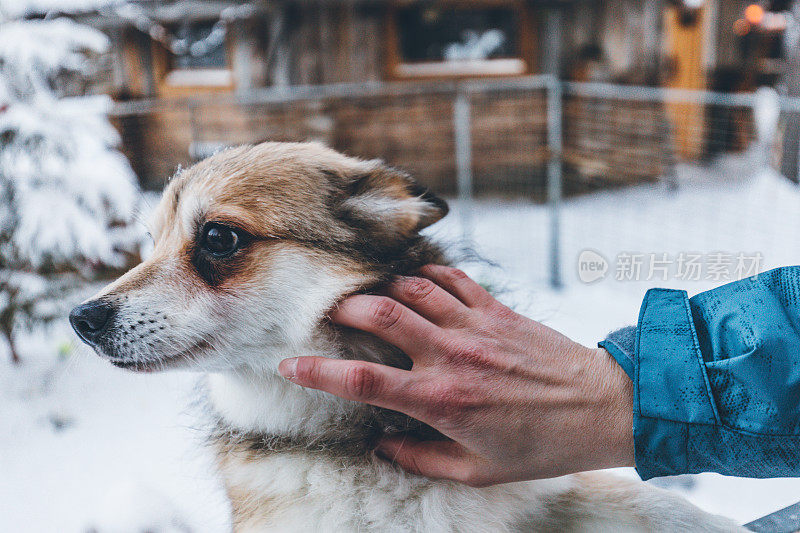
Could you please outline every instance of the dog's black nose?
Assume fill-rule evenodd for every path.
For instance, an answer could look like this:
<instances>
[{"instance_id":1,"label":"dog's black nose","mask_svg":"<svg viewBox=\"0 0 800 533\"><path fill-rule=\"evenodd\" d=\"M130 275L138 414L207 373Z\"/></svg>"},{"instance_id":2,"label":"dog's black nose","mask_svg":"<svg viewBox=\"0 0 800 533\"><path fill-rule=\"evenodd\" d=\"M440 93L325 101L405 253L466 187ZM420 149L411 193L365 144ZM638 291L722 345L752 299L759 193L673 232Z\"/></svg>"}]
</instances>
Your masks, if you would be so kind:
<instances>
[{"instance_id":1,"label":"dog's black nose","mask_svg":"<svg viewBox=\"0 0 800 533\"><path fill-rule=\"evenodd\" d=\"M95 343L113 315L114 308L110 303L99 300L93 300L75 307L70 313L69 318L72 327L83 341L89 344Z\"/></svg>"}]
</instances>

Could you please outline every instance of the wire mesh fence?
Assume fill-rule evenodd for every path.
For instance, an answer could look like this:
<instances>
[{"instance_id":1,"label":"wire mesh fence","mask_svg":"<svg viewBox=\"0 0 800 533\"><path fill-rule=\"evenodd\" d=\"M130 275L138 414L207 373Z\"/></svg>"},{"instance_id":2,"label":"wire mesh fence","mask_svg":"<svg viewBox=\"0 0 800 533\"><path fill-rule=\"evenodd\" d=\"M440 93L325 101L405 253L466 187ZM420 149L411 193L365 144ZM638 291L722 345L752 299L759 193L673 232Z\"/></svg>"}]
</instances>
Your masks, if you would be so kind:
<instances>
[{"instance_id":1,"label":"wire mesh fence","mask_svg":"<svg viewBox=\"0 0 800 533\"><path fill-rule=\"evenodd\" d=\"M269 140L318 140L354 156L382 159L413 174L422 183L451 199L454 213L438 232L448 238L474 241L482 254L501 264L520 281L537 284L615 283L638 290L654 284L695 289L800 260L800 245L793 236L800 223L800 192L795 183L775 171L778 158L798 157L796 145L788 152L780 135L797 116L798 102L771 96L558 81L550 76L532 76L510 80L356 84L270 89L221 97L119 104L114 114L132 164L149 188L159 188L176 167L204 157L225 146Z\"/></svg>"},{"instance_id":2,"label":"wire mesh fence","mask_svg":"<svg viewBox=\"0 0 800 533\"><path fill-rule=\"evenodd\" d=\"M792 236L800 220L800 194L795 183L777 173L771 165L775 157L797 157L797 152L779 154L774 151L787 116L780 114L780 107L789 108L794 102L779 99L774 93L756 95L567 83L566 93L587 102L597 101L602 111L585 113L574 123L595 133L587 153L591 164L593 153L606 154L604 170L618 175L627 187L613 188L605 184L586 197L566 201L563 212L561 259L573 282L617 282L616 289L625 287L640 291L655 285L683 288L692 291L754 274L774 266L798 263L800 250ZM569 173L570 156L565 151L565 181L575 180L584 185L586 172ZM608 269L603 276L586 269L592 260Z\"/></svg>"}]
</instances>

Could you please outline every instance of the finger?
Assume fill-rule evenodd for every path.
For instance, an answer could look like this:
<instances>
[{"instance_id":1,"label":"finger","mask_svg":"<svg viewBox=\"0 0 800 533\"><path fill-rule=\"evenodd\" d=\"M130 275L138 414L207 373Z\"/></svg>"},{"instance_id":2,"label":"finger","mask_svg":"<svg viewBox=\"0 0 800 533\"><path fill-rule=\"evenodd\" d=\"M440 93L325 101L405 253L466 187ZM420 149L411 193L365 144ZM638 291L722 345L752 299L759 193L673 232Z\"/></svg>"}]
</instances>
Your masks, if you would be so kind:
<instances>
[{"instance_id":1,"label":"finger","mask_svg":"<svg viewBox=\"0 0 800 533\"><path fill-rule=\"evenodd\" d=\"M375 335L399 348L415 361L431 352L441 342L442 330L435 325L393 299L384 296L364 295L355 295L344 300L330 315L331 319L339 325L358 329Z\"/></svg>"},{"instance_id":2,"label":"finger","mask_svg":"<svg viewBox=\"0 0 800 533\"><path fill-rule=\"evenodd\" d=\"M467 307L478 307L488 305L495 301L491 294L480 285L467 276L464 272L458 269L446 266L429 264L422 267L419 272L423 276L429 279L463 302Z\"/></svg>"},{"instance_id":3,"label":"finger","mask_svg":"<svg viewBox=\"0 0 800 533\"><path fill-rule=\"evenodd\" d=\"M386 287L386 295L404 304L417 313L440 326L444 326L457 323L469 309L451 294L428 279L421 277L401 277Z\"/></svg>"},{"instance_id":4,"label":"finger","mask_svg":"<svg viewBox=\"0 0 800 533\"><path fill-rule=\"evenodd\" d=\"M409 472L431 478L446 479L472 484L475 479L474 475L476 462L474 456L458 443L453 441L420 441L407 436L387 438L380 442L375 450L377 454L388 461L396 463Z\"/></svg>"},{"instance_id":5,"label":"finger","mask_svg":"<svg viewBox=\"0 0 800 533\"><path fill-rule=\"evenodd\" d=\"M403 412L413 417L420 400L414 395L410 372L380 364L361 361L334 359L322 357L307 356L287 359L280 362L278 369L280 374L288 380L302 386L324 391L349 400L358 401Z\"/></svg>"}]
</instances>

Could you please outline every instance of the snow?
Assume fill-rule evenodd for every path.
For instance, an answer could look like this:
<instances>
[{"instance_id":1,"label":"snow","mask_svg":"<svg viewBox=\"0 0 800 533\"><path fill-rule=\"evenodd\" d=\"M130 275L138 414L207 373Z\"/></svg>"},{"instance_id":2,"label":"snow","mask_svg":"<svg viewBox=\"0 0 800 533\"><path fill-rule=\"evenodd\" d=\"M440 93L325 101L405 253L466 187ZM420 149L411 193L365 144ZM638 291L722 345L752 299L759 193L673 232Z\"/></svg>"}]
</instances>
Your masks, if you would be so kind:
<instances>
[{"instance_id":1,"label":"snow","mask_svg":"<svg viewBox=\"0 0 800 533\"><path fill-rule=\"evenodd\" d=\"M505 43L506 37L503 31L498 29L492 29L481 32L474 30L467 30L463 32L462 38L462 42L455 42L447 44L444 48L444 56L447 61L482 60L487 59Z\"/></svg>"},{"instance_id":2,"label":"snow","mask_svg":"<svg viewBox=\"0 0 800 533\"><path fill-rule=\"evenodd\" d=\"M93 75L91 55L107 50L108 40L102 32L65 19L38 21L11 21L0 24L0 134L3 138L0 154L0 185L7 187L0 210L4 222L3 231L9 233L15 259L35 269L48 262L61 267L87 260L112 265L120 264L119 250L130 246L127 232L110 228L122 227L133 219L138 189L136 179L126 159L115 148L121 139L106 117L112 101L106 96L65 97L67 80L86 79Z\"/></svg>"},{"instance_id":3,"label":"snow","mask_svg":"<svg viewBox=\"0 0 800 533\"><path fill-rule=\"evenodd\" d=\"M183 373L135 375L111 367L79 345L63 320L46 331L20 340L24 365L14 368L0 352L0 497L0 531L77 532L93 527L102 532L180 531L217 532L229 530L227 504L197 427L197 415L189 407L194 397L195 375ZM547 288L548 209L525 202L476 201L471 218L477 251L501 265L493 268L477 263L464 265L472 274L501 291L501 297L531 316L590 346L614 329L635 322L644 289L658 285L680 286L695 292L717 284L709 280L693 282L622 282L609 278L587 286L578 280L573 260L583 248L593 248L609 259L622 250L660 251L701 250L761 250L767 267L799 262L800 244L794 234L800 222L800 192L773 171L752 172L742 160L727 160L709 169L680 168L681 185L676 192L653 186L605 192L565 201L562 211L565 289L557 291ZM743 523L800 500L800 479L750 480L707 474L658 482L684 494L706 510L727 515ZM453 202L453 214L431 232L450 242L460 237L465 206ZM622 475L635 475L625 468Z\"/></svg>"},{"instance_id":4,"label":"snow","mask_svg":"<svg viewBox=\"0 0 800 533\"><path fill-rule=\"evenodd\" d=\"M180 512L167 496L142 484L134 482L132 483L120 483L105 494L102 500L97 517L90 521L90 526L93 530L106 533L126 533L131 531L142 532L177 533L192 531L188 525L181 516Z\"/></svg>"},{"instance_id":5,"label":"snow","mask_svg":"<svg viewBox=\"0 0 800 533\"><path fill-rule=\"evenodd\" d=\"M110 102L105 96L63 99L34 106L17 103L0 115L0 131L14 132L17 140L0 149L0 167L2 173L12 177L15 184L16 211L22 214L12 237L15 248L36 267L49 259L61 263L77 258L91 258L109 265L119 264L118 248L123 247L120 231L107 229L108 220L130 222L134 216L138 191L135 177L126 159L113 148L119 141L118 134L104 116Z\"/></svg>"},{"instance_id":6,"label":"snow","mask_svg":"<svg viewBox=\"0 0 800 533\"><path fill-rule=\"evenodd\" d=\"M708 279L705 274L698 280L677 280L675 259L682 252L700 252L708 259L716 252L762 254L761 270L789 264L800 264L800 241L796 237L796 228L800 227L800 189L773 170L753 171L757 153L726 158L707 168L684 166L678 168L678 187L675 191L662 184L651 184L581 196L564 202L561 209L561 272L567 286L583 286L578 277L577 260L581 252L588 249L598 252L609 261L611 268L605 279L596 283L617 293L633 293L637 298L653 285L682 289L695 293L727 281ZM475 226L472 235L483 255L501 265L503 277L523 286L542 285L549 277L550 211L543 206L521 201L483 200L468 209L456 202L451 202L451 214L440 224L433 227L432 235L451 241L461 236L463 227ZM673 261L668 280L647 279L647 269L643 267L640 281L617 281L613 263L620 253L667 254Z\"/></svg>"},{"instance_id":7,"label":"snow","mask_svg":"<svg viewBox=\"0 0 800 533\"><path fill-rule=\"evenodd\" d=\"M44 14L77 14L91 12L106 7L124 3L120 0L0 0L0 21L4 17L10 19L20 18L33 15Z\"/></svg>"},{"instance_id":8,"label":"snow","mask_svg":"<svg viewBox=\"0 0 800 533\"><path fill-rule=\"evenodd\" d=\"M153 375L146 378L116 371L82 347L64 343L73 338L64 324L53 329L50 346L34 338L25 343L24 364L18 368L8 364L5 356L0 364L0 386L3 392L3 407L0 411L0 472L4 472L0 489L0 531L83 532L93 526L100 532L170 531L185 523L197 532L225 531L228 523L224 495L211 474L213 468L186 408L191 401L195 376L174 374ZM67 356L54 359L56 341Z\"/></svg>"},{"instance_id":9,"label":"snow","mask_svg":"<svg viewBox=\"0 0 800 533\"><path fill-rule=\"evenodd\" d=\"M60 74L69 71L90 76L96 65L89 57L93 54L99 54L107 50L110 43L107 37L100 31L87 26L78 24L65 18L50 20L15 21L3 22L0 31L0 58L4 58L0 66L0 104L7 103L9 98L18 99L52 99L54 96L48 82Z\"/></svg>"},{"instance_id":10,"label":"snow","mask_svg":"<svg viewBox=\"0 0 800 533\"><path fill-rule=\"evenodd\" d=\"M57 310L71 275L91 278L100 267L121 267L143 239L144 233L133 230L139 192L136 178L126 158L116 149L121 139L106 117L111 101L108 96L70 96L82 93L86 83L96 74L94 57L108 49L108 40L101 32L66 19L14 21L0 19L0 210L0 291L4 291L0 309L4 340L10 342L21 327L44 321Z\"/></svg>"}]
</instances>

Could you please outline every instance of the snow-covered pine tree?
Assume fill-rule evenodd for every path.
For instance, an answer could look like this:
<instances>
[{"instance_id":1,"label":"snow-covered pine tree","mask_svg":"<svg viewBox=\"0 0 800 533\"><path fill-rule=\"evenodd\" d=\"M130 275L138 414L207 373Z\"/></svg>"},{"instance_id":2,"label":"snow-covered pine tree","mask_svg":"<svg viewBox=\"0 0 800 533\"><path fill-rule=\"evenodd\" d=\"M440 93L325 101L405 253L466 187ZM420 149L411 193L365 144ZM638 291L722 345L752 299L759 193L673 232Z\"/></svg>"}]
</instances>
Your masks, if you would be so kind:
<instances>
[{"instance_id":1,"label":"snow-covered pine tree","mask_svg":"<svg viewBox=\"0 0 800 533\"><path fill-rule=\"evenodd\" d=\"M129 253L136 250L138 235L131 225L139 196L135 177L125 157L115 149L120 139L106 116L110 100L104 96L84 96L87 81L96 75L97 59L110 45L103 33L64 18L51 20L0 20L0 332L8 342L14 362L20 359L13 339L19 328L35 326L59 315L64 309L58 303L68 293L105 269L123 266Z\"/></svg>"}]
</instances>

